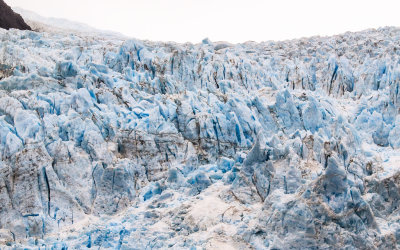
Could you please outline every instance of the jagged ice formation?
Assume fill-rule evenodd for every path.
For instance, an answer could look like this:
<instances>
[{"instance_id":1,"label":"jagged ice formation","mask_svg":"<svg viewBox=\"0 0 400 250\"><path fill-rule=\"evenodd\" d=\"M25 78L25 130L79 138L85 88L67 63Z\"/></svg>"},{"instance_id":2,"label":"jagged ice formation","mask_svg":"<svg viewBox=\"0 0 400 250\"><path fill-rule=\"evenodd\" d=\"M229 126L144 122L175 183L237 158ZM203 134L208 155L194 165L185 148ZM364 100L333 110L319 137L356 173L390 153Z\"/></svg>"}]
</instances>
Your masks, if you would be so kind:
<instances>
[{"instance_id":1,"label":"jagged ice formation","mask_svg":"<svg viewBox=\"0 0 400 250\"><path fill-rule=\"evenodd\" d=\"M163 43L93 36L0 29L0 247L16 247L141 249L164 248L249 249L339 249L392 249L400 247L400 30L396 28L383 28L329 37L315 37L291 41L235 44L213 43L206 38L201 44Z\"/></svg>"}]
</instances>

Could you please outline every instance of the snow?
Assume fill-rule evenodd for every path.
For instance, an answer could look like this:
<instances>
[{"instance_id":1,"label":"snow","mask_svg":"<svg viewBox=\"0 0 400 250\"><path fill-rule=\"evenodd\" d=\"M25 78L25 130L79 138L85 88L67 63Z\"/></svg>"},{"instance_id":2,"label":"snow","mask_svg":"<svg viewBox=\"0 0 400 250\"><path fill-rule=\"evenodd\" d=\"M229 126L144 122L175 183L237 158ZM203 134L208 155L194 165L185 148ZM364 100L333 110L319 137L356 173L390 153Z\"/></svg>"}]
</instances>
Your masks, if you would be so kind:
<instances>
[{"instance_id":1,"label":"snow","mask_svg":"<svg viewBox=\"0 0 400 250\"><path fill-rule=\"evenodd\" d=\"M116 32L101 30L96 29L86 24L77 22L71 21L67 19L55 18L49 18L41 16L34 12L18 7L14 7L13 10L22 16L24 20L28 23L33 30L44 32L62 33L66 33L75 34L80 33L84 35L95 35L112 37L117 38L121 38L125 36Z\"/></svg>"}]
</instances>

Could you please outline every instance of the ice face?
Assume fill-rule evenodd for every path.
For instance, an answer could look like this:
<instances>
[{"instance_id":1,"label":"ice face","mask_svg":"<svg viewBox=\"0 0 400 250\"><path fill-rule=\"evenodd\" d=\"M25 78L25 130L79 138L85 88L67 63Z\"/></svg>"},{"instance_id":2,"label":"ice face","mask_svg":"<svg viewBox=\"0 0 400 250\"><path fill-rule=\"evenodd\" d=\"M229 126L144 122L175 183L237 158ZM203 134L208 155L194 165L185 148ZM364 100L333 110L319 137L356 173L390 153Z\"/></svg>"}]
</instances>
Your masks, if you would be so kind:
<instances>
[{"instance_id":1,"label":"ice face","mask_svg":"<svg viewBox=\"0 0 400 250\"><path fill-rule=\"evenodd\" d=\"M0 30L0 191L0 243L18 247L88 248L92 247L111 248L250 248L262 249L291 248L397 248L400 241L400 225L396 219L399 203L400 122L399 65L399 30L394 27L329 37L276 42L233 44L211 42L208 38L199 44L161 43L84 35Z\"/></svg>"}]
</instances>

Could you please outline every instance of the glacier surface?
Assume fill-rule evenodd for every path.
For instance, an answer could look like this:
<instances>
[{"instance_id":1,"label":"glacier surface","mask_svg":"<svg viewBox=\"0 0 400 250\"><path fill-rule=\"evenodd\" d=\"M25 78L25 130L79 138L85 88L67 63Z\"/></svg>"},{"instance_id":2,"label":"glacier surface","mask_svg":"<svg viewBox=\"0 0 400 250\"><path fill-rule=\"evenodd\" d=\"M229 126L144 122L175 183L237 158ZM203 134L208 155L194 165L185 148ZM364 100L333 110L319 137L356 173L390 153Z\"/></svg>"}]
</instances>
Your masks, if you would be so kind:
<instances>
[{"instance_id":1,"label":"glacier surface","mask_svg":"<svg viewBox=\"0 0 400 250\"><path fill-rule=\"evenodd\" d=\"M120 249L394 249L400 246L400 29L389 27L329 37L315 37L289 41L235 44L205 40L199 44L184 44L143 41L107 36L9 30L0 31L0 248L83 249L87 248Z\"/></svg>"}]
</instances>

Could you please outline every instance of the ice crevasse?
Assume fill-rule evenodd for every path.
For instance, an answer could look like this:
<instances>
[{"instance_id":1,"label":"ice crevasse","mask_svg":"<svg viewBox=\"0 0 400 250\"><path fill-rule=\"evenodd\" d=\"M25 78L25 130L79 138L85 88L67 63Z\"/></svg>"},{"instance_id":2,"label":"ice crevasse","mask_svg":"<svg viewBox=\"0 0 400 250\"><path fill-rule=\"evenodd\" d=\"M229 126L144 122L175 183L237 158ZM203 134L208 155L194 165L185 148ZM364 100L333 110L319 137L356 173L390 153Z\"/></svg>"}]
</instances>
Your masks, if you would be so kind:
<instances>
[{"instance_id":1,"label":"ice crevasse","mask_svg":"<svg viewBox=\"0 0 400 250\"><path fill-rule=\"evenodd\" d=\"M290 41L234 44L205 40L198 44L165 43L86 35L10 30L0 30L0 248L44 248L63 249L84 248L137 249L169 248L178 249L320 249L394 249L400 246L400 29L389 27L328 37L313 37Z\"/></svg>"}]
</instances>

